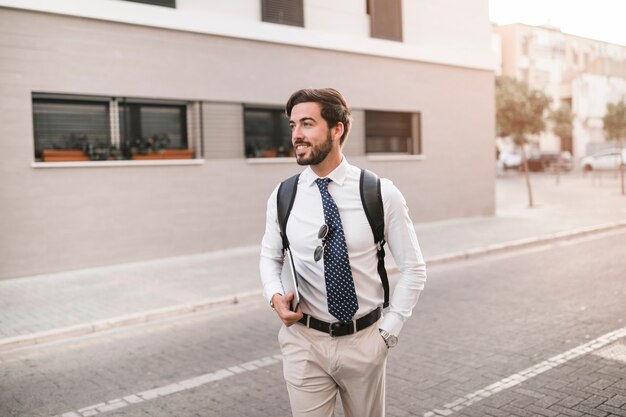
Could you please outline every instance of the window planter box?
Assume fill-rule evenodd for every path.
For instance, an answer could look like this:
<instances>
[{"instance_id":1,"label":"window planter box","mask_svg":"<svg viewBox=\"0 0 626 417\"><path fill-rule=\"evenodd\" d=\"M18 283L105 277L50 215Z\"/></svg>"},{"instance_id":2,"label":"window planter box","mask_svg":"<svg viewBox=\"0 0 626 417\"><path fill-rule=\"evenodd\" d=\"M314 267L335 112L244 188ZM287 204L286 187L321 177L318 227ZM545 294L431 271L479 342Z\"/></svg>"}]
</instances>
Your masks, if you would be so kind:
<instances>
[{"instance_id":1,"label":"window planter box","mask_svg":"<svg viewBox=\"0 0 626 417\"><path fill-rule=\"evenodd\" d=\"M147 154L143 154L135 153L132 154L132 160L152 160L175 159L193 159L194 153L192 149L168 149L158 152L151 152Z\"/></svg>"},{"instance_id":2,"label":"window planter box","mask_svg":"<svg viewBox=\"0 0 626 417\"><path fill-rule=\"evenodd\" d=\"M80 161L89 161L89 159L82 150L65 150L47 149L42 150L42 162L57 162Z\"/></svg>"}]
</instances>

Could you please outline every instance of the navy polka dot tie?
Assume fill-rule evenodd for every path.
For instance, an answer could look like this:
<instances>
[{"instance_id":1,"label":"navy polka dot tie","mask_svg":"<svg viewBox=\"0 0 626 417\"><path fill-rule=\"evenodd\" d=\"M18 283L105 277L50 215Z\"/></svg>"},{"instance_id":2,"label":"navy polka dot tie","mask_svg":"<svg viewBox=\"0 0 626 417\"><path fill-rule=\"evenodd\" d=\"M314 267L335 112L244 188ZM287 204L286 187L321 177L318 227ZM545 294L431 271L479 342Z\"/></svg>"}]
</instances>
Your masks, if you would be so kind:
<instances>
[{"instance_id":1,"label":"navy polka dot tie","mask_svg":"<svg viewBox=\"0 0 626 417\"><path fill-rule=\"evenodd\" d=\"M351 321L358 308L358 304L347 249L344 233L337 206L328 191L329 178L317 178L316 182L321 194L325 221L329 228L324 255L324 272L329 312L341 322L346 323Z\"/></svg>"}]
</instances>

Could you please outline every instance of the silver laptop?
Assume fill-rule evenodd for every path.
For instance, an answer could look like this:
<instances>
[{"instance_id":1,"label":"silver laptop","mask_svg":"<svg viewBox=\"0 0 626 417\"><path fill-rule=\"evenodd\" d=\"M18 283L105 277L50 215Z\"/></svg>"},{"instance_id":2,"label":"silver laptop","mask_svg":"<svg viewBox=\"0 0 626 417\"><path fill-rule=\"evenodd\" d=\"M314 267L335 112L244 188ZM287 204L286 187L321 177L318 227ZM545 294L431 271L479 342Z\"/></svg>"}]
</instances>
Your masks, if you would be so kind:
<instances>
[{"instance_id":1,"label":"silver laptop","mask_svg":"<svg viewBox=\"0 0 626 417\"><path fill-rule=\"evenodd\" d=\"M283 268L281 278L283 289L285 294L292 292L294 296L290 306L290 311L296 311L298 306L300 302L300 298L298 290L298 281L299 277L296 270L293 258L291 252L288 248L285 252L285 258L283 264Z\"/></svg>"}]
</instances>

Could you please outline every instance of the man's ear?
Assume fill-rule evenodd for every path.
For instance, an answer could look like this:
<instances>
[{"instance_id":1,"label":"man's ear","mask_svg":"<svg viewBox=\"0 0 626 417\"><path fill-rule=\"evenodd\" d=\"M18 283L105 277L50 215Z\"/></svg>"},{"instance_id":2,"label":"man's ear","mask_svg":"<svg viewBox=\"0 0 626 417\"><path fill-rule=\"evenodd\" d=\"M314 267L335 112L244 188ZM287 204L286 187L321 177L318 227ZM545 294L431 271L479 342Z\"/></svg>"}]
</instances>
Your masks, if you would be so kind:
<instances>
[{"instance_id":1,"label":"man's ear","mask_svg":"<svg viewBox=\"0 0 626 417\"><path fill-rule=\"evenodd\" d=\"M345 130L345 126L342 122L338 122L331 130L333 140L335 140L339 141L343 134Z\"/></svg>"}]
</instances>

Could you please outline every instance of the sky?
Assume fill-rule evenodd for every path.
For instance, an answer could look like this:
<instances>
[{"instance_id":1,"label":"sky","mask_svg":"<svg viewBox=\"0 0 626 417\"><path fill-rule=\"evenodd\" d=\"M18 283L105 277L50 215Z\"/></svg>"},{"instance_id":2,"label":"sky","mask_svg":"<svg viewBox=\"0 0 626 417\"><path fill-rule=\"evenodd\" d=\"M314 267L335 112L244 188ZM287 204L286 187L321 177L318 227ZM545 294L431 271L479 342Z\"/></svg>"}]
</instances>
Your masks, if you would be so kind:
<instances>
[{"instance_id":1,"label":"sky","mask_svg":"<svg viewBox=\"0 0 626 417\"><path fill-rule=\"evenodd\" d=\"M542 25L548 23L559 28L566 33L626 46L626 0L489 0L491 21L498 24L517 23L523 23L531 25Z\"/></svg>"}]
</instances>

